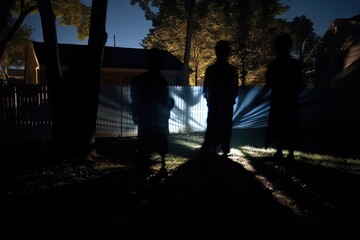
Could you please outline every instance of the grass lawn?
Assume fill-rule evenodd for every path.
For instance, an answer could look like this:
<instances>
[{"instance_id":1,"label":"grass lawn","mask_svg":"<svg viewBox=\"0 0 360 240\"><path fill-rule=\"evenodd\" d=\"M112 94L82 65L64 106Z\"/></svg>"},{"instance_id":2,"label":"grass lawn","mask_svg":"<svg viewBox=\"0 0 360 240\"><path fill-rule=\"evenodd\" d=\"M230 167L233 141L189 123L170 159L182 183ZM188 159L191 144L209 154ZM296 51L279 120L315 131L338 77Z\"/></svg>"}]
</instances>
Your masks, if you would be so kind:
<instances>
[{"instance_id":1,"label":"grass lawn","mask_svg":"<svg viewBox=\"0 0 360 240\"><path fill-rule=\"evenodd\" d=\"M2 170L2 180L3 186L1 196L4 201L1 205L2 217L5 222L5 231L1 231L0 239L67 239L71 238L90 239L135 239L139 237L150 239L183 239L191 237L220 237L226 240L235 235L240 238L273 237L279 239L303 239L311 237L338 239L350 239L360 233L358 229L360 209L360 159L337 156L325 152L307 151L303 150L295 151L295 161L273 159L274 149L264 149L262 145L263 131L259 130L233 132L231 155L226 159L219 156L199 162L199 150L204 137L202 133L171 135L169 139L170 146L167 158L167 173L160 172L160 157L156 154L152 155L150 168L145 171L136 165L135 148L135 138L97 138L97 151L102 157L99 161L91 163L66 161L54 163L48 157L45 145L25 146L20 150L13 146L7 146L1 157L7 162Z\"/></svg>"}]
</instances>

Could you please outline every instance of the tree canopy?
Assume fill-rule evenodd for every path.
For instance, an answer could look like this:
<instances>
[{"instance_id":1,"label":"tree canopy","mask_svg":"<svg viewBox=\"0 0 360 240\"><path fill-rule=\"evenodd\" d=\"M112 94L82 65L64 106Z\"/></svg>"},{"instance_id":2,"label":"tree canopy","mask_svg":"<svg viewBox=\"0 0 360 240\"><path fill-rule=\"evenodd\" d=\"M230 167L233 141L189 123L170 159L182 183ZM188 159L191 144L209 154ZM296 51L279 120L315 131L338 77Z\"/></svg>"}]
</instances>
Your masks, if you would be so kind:
<instances>
[{"instance_id":1,"label":"tree canopy","mask_svg":"<svg viewBox=\"0 0 360 240\"><path fill-rule=\"evenodd\" d=\"M9 0L2 0L0 7L1 11L0 20L0 26L2 30L0 32L0 59L2 58L7 44L12 40L22 25L27 15L38 13L38 7L37 0L21 0L17 1ZM59 20L59 23L66 26L76 26L78 39L81 40L88 36L89 30L90 15L91 7L85 5L79 0L52 0L53 9L55 14Z\"/></svg>"},{"instance_id":2,"label":"tree canopy","mask_svg":"<svg viewBox=\"0 0 360 240\"><path fill-rule=\"evenodd\" d=\"M0 61L0 68L2 71L2 78L6 80L8 80L9 77L7 71L11 66L14 67L21 67L24 65L25 59L24 53L24 49L32 32L32 30L31 26L26 25L22 25L18 30L11 41L8 43L6 48L4 51L3 56Z\"/></svg>"},{"instance_id":3,"label":"tree canopy","mask_svg":"<svg viewBox=\"0 0 360 240\"><path fill-rule=\"evenodd\" d=\"M293 36L293 39L295 39L294 44L294 51L300 60L302 61L309 57L309 55L311 51L314 46L314 41L315 43L319 40L319 36L318 36L314 33L313 24L311 20L309 19L304 15L296 17L290 22L290 29Z\"/></svg>"},{"instance_id":4,"label":"tree canopy","mask_svg":"<svg viewBox=\"0 0 360 240\"><path fill-rule=\"evenodd\" d=\"M241 1L233 0L224 0L220 1L214 0L188 0L184 1L176 0L131 0L132 5L138 4L144 11L145 16L147 20L151 20L153 26L150 30L147 36L143 39L142 44L145 48L158 47L169 51L183 61L184 56L186 33L186 28L189 6L194 3L193 16L193 32L191 42L190 62L189 66L194 71L190 79L190 84L195 85L203 78L206 67L215 59L214 48L216 42L221 39L229 40L232 44L233 53L230 61L239 68L242 84L263 84L263 74L268 63L273 56L272 49L272 42L277 33L284 32L290 32L294 30L296 34L291 34L296 38L296 42L300 41L301 34L298 34L297 30L291 27L291 23L279 18L284 13L290 8L281 4L279 0L245 0ZM313 30L310 29L306 36L313 35ZM306 48L312 48L309 43Z\"/></svg>"}]
</instances>

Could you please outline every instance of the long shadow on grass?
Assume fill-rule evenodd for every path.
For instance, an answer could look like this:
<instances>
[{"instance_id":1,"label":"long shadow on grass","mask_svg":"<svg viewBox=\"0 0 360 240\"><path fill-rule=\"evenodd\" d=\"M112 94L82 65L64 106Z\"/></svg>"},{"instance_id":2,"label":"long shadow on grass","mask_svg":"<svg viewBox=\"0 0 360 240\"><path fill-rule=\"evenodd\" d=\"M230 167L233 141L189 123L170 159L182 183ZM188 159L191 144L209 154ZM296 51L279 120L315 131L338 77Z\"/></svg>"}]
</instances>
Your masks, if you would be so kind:
<instances>
[{"instance_id":1,"label":"long shadow on grass","mask_svg":"<svg viewBox=\"0 0 360 240\"><path fill-rule=\"evenodd\" d=\"M231 239L235 238L244 239L256 239L263 237L281 239L302 239L308 232L306 226L299 217L275 200L270 191L266 190L256 179L254 175L246 170L239 164L228 159L217 157L211 161L203 163L193 159L183 164L170 176L166 179L157 191L151 192L141 206L133 211L126 224L126 231L119 231L120 224L106 233L115 239L126 238L138 239L142 238L151 239Z\"/></svg>"},{"instance_id":2,"label":"long shadow on grass","mask_svg":"<svg viewBox=\"0 0 360 240\"><path fill-rule=\"evenodd\" d=\"M360 200L360 176L356 174L350 174L337 170L314 165L305 162L300 159L295 160L283 159L282 160L271 157L255 157L245 151L242 151L249 164L254 168L255 173L261 179L271 185L271 188L275 196L280 196L289 206L298 210L303 217L306 223L313 228L313 236L317 236L322 238L327 237L333 239L351 239L351 236L358 235L357 227L360 222L356 217L360 212L359 202Z\"/></svg>"},{"instance_id":3,"label":"long shadow on grass","mask_svg":"<svg viewBox=\"0 0 360 240\"><path fill-rule=\"evenodd\" d=\"M281 239L304 239L314 235L310 232L315 229L319 235L332 236L333 231L328 230L341 226L337 224L341 219L345 220L341 227L349 223L349 211L359 199L355 196L347 208L343 206L344 214L338 211L326 215L327 207L319 208L316 204L322 206L321 201L315 201L317 190L329 189L321 194L332 197L338 193L345 197L336 198L341 204L350 203L350 192L358 185L354 184L346 192L343 187L352 181L360 182L356 178L338 181L338 176L304 164L269 164L272 160L247 157L259 173L249 172L239 163L217 157L204 163L200 163L197 158L199 150L179 143L172 143L172 147L176 150L176 155L189 160L182 163L168 176L157 174L149 181L149 174L132 168L118 170L84 182L41 191L27 195L8 197L2 207L3 219L7 219L0 239L138 239L142 237L148 239L177 239L210 238L231 239L235 238L254 239L262 237ZM113 139L108 141L97 141L98 153L117 162L131 165L133 161L134 139ZM302 203L303 209L319 210L319 222L312 219L310 223L294 213L289 207L283 205L274 197L274 192L265 187L257 178L260 173L297 202ZM292 181L295 174L311 191L306 193ZM342 229L334 233L343 234L346 240L347 233ZM201 137L193 139L195 146L201 142ZM330 224L337 215L339 219L334 224ZM329 186L324 183L336 178ZM336 187L339 191L332 192L330 187ZM355 208L353 216L359 213ZM349 227L356 226L356 220ZM284 173L281 169L287 169Z\"/></svg>"}]
</instances>

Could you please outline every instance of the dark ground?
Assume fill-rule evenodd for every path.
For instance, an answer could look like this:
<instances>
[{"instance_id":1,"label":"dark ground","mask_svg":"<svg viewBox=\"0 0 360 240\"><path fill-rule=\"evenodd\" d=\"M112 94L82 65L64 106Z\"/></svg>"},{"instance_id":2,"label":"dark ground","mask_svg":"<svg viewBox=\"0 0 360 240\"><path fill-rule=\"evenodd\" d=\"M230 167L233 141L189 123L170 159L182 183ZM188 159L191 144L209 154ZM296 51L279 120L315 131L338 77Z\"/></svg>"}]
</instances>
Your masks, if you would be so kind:
<instances>
[{"instance_id":1,"label":"dark ground","mask_svg":"<svg viewBox=\"0 0 360 240\"><path fill-rule=\"evenodd\" d=\"M247 145L255 147L262 147L263 130L234 131L232 146L239 150L227 159L216 157L204 163L198 161L199 149L190 147L176 140L192 142L196 145L201 144L201 134L170 136L170 153L176 154L175 160L170 160L168 174L156 171L157 159L153 160L155 166L149 170L134 167L134 155L135 143L133 138L125 138L97 139L97 151L104 159L96 163L52 162L46 151L46 143L15 145L1 145L2 168L1 211L2 228L0 238L5 240L12 239L210 239L258 239L263 238L282 239L357 239L360 235L359 221L360 211L360 171L350 173L337 169L309 163L301 158L291 161L275 159L268 155L257 155L241 150L240 146ZM335 149L337 144L324 137L320 139L308 138L302 146L303 151L327 154L340 153ZM360 165L358 157L351 164Z\"/></svg>"}]
</instances>

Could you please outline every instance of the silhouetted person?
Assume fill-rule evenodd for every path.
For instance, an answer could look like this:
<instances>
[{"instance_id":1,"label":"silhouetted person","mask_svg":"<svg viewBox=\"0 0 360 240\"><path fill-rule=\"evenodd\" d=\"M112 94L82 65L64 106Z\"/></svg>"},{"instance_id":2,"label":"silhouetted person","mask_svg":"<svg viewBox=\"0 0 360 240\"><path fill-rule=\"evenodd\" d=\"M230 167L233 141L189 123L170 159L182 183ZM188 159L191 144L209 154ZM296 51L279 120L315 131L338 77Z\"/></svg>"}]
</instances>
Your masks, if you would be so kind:
<instances>
[{"instance_id":1,"label":"silhouetted person","mask_svg":"<svg viewBox=\"0 0 360 240\"><path fill-rule=\"evenodd\" d=\"M292 46L292 40L289 34L281 34L275 38L274 45L274 51L276 55L276 58L270 62L267 68L265 87L271 87L270 106L266 142L267 147L271 144L275 144L276 152L276 157L283 158L283 150L288 150L290 159L294 159L294 151L299 110L299 95L303 87L301 63L290 55L290 51Z\"/></svg>"},{"instance_id":2,"label":"silhouetted person","mask_svg":"<svg viewBox=\"0 0 360 240\"><path fill-rule=\"evenodd\" d=\"M207 125L204 142L202 143L201 156L204 157L208 154L216 153L216 147L220 145L224 156L226 156L230 151L230 144L233 121L232 122L233 114L233 108L238 92L238 73L236 67L232 65L227 61L231 50L229 42L221 39L215 46L216 62L206 69L203 90L204 97L206 98L208 108Z\"/></svg>"},{"instance_id":3,"label":"silhouetted person","mask_svg":"<svg viewBox=\"0 0 360 240\"><path fill-rule=\"evenodd\" d=\"M134 78L131 87L131 92L133 121L138 127L138 137L137 150L141 159L145 165L147 164L151 153L156 152L161 155L162 163L162 168L165 168L165 156L168 150L168 138L169 130L168 123L170 116L170 112L174 104L173 100L170 96L167 80L160 74L160 68L162 65L163 52L158 49L147 50L148 71Z\"/></svg>"}]
</instances>

